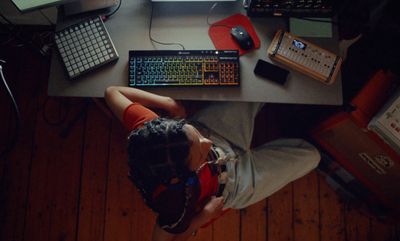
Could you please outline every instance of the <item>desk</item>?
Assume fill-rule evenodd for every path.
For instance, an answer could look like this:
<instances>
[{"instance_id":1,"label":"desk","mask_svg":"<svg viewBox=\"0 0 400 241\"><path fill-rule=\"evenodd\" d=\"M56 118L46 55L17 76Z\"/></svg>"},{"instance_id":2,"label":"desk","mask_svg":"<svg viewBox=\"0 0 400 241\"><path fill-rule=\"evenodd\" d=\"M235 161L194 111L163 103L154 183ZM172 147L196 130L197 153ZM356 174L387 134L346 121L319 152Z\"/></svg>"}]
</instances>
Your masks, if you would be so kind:
<instances>
[{"instance_id":1,"label":"desk","mask_svg":"<svg viewBox=\"0 0 400 241\"><path fill-rule=\"evenodd\" d=\"M286 85L282 87L267 80L259 78L252 73L258 59L263 59L271 63L266 51L277 29L286 27L284 20L276 18L260 18L251 20L261 41L261 48L240 57L241 71L241 87L215 87L177 88L173 87L161 88L151 88L152 92L184 100L216 100L282 103L316 104L329 105L342 105L342 96L341 77L333 85L328 86L294 71L291 71ZM133 1L123 1L120 10L105 24L120 56L117 63L99 69L75 81L69 81L63 69L58 55L53 53L49 79L48 94L52 96L95 97L103 97L104 90L107 86L114 85L127 86L128 78L128 50L179 49L179 46L173 46L153 45L148 36L148 31L151 9L150 0L135 0ZM152 34L153 38L163 42L178 42L183 44L186 49L215 49L208 35L208 25L206 21L206 17L213 2L191 3L155 3L154 8ZM217 21L239 12L245 13L240 1L235 2L220 2L210 16L210 22ZM316 43L337 53L338 43L336 39L311 39Z\"/></svg>"}]
</instances>

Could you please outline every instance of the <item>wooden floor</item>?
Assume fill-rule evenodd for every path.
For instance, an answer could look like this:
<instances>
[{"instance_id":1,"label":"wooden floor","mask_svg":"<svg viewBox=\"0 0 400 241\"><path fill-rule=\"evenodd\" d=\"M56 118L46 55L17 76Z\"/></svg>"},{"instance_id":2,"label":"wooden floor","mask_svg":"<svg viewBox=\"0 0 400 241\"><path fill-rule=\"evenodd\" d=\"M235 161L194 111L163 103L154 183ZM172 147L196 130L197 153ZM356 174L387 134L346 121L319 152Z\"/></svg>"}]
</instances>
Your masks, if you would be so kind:
<instances>
[{"instance_id":1,"label":"wooden floor","mask_svg":"<svg viewBox=\"0 0 400 241\"><path fill-rule=\"evenodd\" d=\"M9 156L0 162L1 191L0 202L0 241L144 241L149 240L155 217L144 205L139 195L127 178L126 132L116 120L107 115L90 100L70 98L47 98L47 82L49 63L24 48L7 49L1 48L0 57L9 61L4 67L7 80L16 97L20 109L22 121L18 143ZM360 210L348 208L330 188L316 171L290 184L267 199L243 210L231 211L208 228L202 230L190 240L217 241L339 241L386 241L399 240L400 234L399 228L394 225L381 223ZM260 142L267 138L279 136L276 125L282 125L274 111L282 113L285 105L268 105L257 121L264 126L258 130L255 142ZM0 145L2 150L13 135L15 119L11 107L11 103L1 84L0 105L2 112L0 130Z\"/></svg>"}]
</instances>

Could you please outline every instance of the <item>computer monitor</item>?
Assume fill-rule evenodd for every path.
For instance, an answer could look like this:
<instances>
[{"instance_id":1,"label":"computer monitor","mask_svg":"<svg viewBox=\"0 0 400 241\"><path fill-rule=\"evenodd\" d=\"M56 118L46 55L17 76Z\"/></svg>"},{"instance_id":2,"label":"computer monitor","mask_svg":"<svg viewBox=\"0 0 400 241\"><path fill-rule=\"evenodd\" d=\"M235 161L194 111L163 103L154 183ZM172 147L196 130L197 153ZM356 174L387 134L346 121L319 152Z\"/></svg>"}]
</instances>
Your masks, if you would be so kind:
<instances>
[{"instance_id":1,"label":"computer monitor","mask_svg":"<svg viewBox=\"0 0 400 241\"><path fill-rule=\"evenodd\" d=\"M153 2L222 2L235 1L237 0L150 0Z\"/></svg>"},{"instance_id":2,"label":"computer monitor","mask_svg":"<svg viewBox=\"0 0 400 241\"><path fill-rule=\"evenodd\" d=\"M35 10L59 5L64 3L68 1L64 0L12 0L11 2L16 6L18 10L24 13L25 12L27 12Z\"/></svg>"},{"instance_id":3,"label":"computer monitor","mask_svg":"<svg viewBox=\"0 0 400 241\"><path fill-rule=\"evenodd\" d=\"M63 5L67 16L68 15L85 12L110 7L115 5L121 0L61 0L11 0L20 12L25 13L31 11L45 8L54 6Z\"/></svg>"},{"instance_id":4,"label":"computer monitor","mask_svg":"<svg viewBox=\"0 0 400 241\"><path fill-rule=\"evenodd\" d=\"M124 0L75 0L74 2L70 2L65 4L63 4L64 10L64 14L66 15L70 15L82 13L96 10L108 8L117 5L119 2ZM135 0L125 0L128 1L137 1Z\"/></svg>"}]
</instances>

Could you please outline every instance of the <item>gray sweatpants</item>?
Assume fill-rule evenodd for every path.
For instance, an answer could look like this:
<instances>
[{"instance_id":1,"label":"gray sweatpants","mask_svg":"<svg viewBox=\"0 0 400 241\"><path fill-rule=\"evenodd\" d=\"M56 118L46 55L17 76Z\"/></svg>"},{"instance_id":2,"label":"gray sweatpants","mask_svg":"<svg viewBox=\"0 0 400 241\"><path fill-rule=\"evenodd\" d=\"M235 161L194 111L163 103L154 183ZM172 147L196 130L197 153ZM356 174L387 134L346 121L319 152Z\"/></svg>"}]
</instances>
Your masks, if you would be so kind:
<instances>
[{"instance_id":1,"label":"gray sweatpants","mask_svg":"<svg viewBox=\"0 0 400 241\"><path fill-rule=\"evenodd\" d=\"M244 208L269 196L292 181L303 176L308 173L316 167L320 159L320 155L317 149L307 142L301 139L280 139L273 141L252 149L250 149L254 126L254 119L258 112L262 107L264 103L246 102L217 102L198 112L193 118L193 120L199 122L211 130L209 137L214 143L234 152L236 157L235 160L227 163L228 179L223 194L225 201L224 207L229 208Z\"/></svg>"}]
</instances>

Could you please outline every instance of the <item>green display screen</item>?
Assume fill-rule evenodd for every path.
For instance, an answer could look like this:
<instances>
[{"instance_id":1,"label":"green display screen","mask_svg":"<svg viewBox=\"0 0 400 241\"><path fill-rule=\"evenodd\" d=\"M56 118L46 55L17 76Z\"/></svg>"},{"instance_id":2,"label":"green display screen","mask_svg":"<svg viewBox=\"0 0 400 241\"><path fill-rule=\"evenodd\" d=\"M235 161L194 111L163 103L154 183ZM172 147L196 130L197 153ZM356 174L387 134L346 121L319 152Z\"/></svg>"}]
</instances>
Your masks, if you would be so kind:
<instances>
[{"instance_id":1,"label":"green display screen","mask_svg":"<svg viewBox=\"0 0 400 241\"><path fill-rule=\"evenodd\" d=\"M17 8L22 12L25 12L41 8L48 7L63 3L65 1L61 0L12 0L12 1Z\"/></svg>"}]
</instances>

